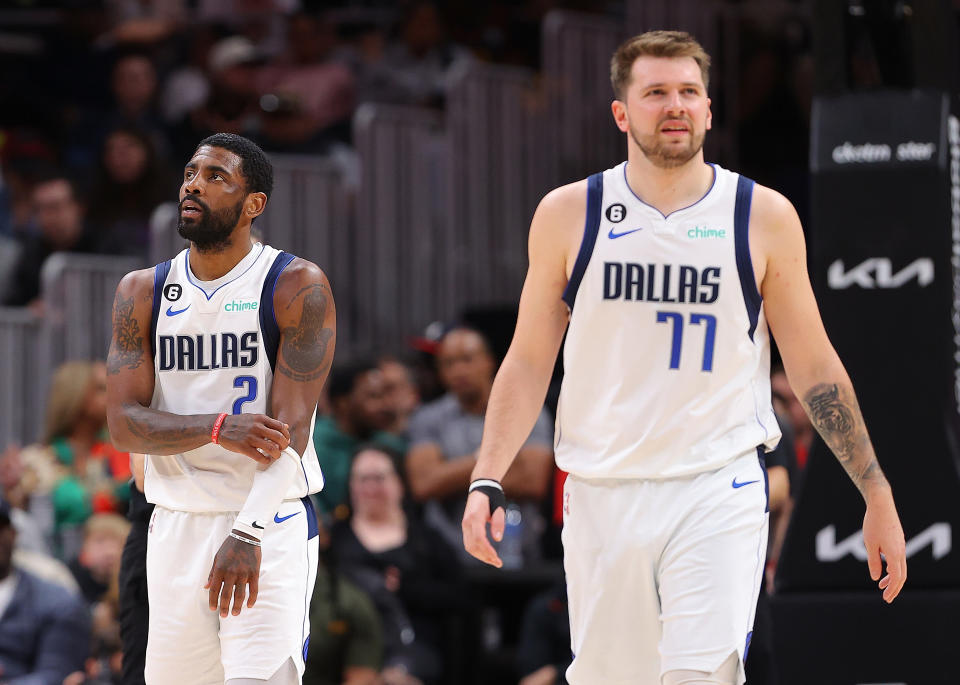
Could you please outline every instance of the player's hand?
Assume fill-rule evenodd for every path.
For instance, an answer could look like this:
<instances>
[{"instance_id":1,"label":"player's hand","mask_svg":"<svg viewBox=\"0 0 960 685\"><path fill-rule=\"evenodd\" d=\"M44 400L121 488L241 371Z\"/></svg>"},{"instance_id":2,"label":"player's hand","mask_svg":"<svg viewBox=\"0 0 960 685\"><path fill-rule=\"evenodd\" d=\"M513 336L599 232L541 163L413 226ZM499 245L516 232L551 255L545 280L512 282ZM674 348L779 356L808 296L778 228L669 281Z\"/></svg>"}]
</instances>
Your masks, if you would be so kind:
<instances>
[{"instance_id":1,"label":"player's hand","mask_svg":"<svg viewBox=\"0 0 960 685\"><path fill-rule=\"evenodd\" d=\"M254 607L258 594L258 583L261 558L261 547L227 537L216 554L205 588L209 590L208 602L211 611L219 610L220 618L226 618L230 612L235 616L241 613L248 585L247 607ZM231 597L233 601L232 612L230 605ZM240 535L244 534L235 530Z\"/></svg>"},{"instance_id":2,"label":"player's hand","mask_svg":"<svg viewBox=\"0 0 960 685\"><path fill-rule=\"evenodd\" d=\"M280 457L281 453L290 443L289 427L280 421L265 415L253 414L235 414L226 417L221 427L218 442L224 448L247 456L261 464L268 465Z\"/></svg>"},{"instance_id":3,"label":"player's hand","mask_svg":"<svg viewBox=\"0 0 960 685\"><path fill-rule=\"evenodd\" d=\"M489 541L487 535L487 524L490 523L490 533L494 540L499 542L502 538L505 524L505 510L501 507L496 509L491 517L488 495L480 491L475 490L469 494L464 513L462 527L464 546L467 552L478 559L497 568L502 567L502 562L497 553Z\"/></svg>"},{"instance_id":4,"label":"player's hand","mask_svg":"<svg viewBox=\"0 0 960 685\"><path fill-rule=\"evenodd\" d=\"M883 592L883 599L890 604L900 592L906 580L907 574L904 533L889 488L867 499L867 506L863 526L863 538L867 553L868 566L871 578L876 581ZM887 574L882 577L882 563L881 555L885 558Z\"/></svg>"}]
</instances>

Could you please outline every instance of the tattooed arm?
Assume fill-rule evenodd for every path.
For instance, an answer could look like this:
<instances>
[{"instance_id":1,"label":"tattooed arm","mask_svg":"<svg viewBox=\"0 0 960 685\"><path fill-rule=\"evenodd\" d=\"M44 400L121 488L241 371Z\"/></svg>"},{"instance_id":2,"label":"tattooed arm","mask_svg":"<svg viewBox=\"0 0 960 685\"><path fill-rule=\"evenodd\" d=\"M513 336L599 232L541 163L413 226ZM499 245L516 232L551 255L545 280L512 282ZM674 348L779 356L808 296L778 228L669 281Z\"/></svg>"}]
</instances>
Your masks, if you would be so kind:
<instances>
[{"instance_id":1,"label":"tattooed arm","mask_svg":"<svg viewBox=\"0 0 960 685\"><path fill-rule=\"evenodd\" d=\"M153 293L154 268L127 273L118 286L113 307L113 333L107 360L107 418L111 439L118 449L157 456L174 454L199 447L211 441L211 432L218 413L183 416L150 408L155 382L152 344L150 333ZM221 428L220 444L229 450L239 452L261 463L270 463L289 443L289 434L283 423L266 416L245 414L228 417Z\"/></svg>"},{"instance_id":2,"label":"tattooed arm","mask_svg":"<svg viewBox=\"0 0 960 685\"><path fill-rule=\"evenodd\" d=\"M317 266L308 261L296 258L279 277L274 297L274 309L280 333L279 347L271 392L271 414L289 425L292 446L301 456L311 438L310 427L322 389L333 359L335 345L336 315L334 301L326 276Z\"/></svg>"},{"instance_id":3,"label":"tattooed arm","mask_svg":"<svg viewBox=\"0 0 960 685\"><path fill-rule=\"evenodd\" d=\"M780 194L758 185L754 190L750 221L750 247L767 321L777 343L791 387L803 403L813 425L833 452L867 503L863 531L871 578L877 580L887 603L894 600L906 580L906 562L904 537L890 487L877 460L849 376L826 334L807 273L805 244L799 220L792 205ZM882 578L881 554L886 556L887 575Z\"/></svg>"}]
</instances>

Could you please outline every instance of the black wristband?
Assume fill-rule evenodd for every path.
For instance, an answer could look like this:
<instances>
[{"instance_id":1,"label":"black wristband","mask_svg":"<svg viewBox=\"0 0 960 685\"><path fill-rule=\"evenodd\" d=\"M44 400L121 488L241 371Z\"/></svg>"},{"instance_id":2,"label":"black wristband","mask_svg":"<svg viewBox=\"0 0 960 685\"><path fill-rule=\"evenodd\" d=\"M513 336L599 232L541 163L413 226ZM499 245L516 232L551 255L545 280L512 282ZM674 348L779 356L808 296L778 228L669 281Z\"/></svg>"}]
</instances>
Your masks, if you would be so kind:
<instances>
[{"instance_id":1,"label":"black wristband","mask_svg":"<svg viewBox=\"0 0 960 685\"><path fill-rule=\"evenodd\" d=\"M479 479L472 482L469 488L468 492L479 491L487 495L489 503L491 517L498 507L505 510L506 504L505 496L502 487L499 482L491 479Z\"/></svg>"}]
</instances>

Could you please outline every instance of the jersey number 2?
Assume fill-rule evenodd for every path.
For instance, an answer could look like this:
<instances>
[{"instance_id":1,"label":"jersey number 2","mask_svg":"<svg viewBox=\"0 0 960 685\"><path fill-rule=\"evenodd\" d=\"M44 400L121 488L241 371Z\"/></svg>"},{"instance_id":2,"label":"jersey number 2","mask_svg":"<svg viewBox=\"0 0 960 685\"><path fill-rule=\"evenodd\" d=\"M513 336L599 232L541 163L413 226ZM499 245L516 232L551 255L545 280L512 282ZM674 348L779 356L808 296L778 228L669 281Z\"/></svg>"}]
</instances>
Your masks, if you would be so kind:
<instances>
[{"instance_id":1,"label":"jersey number 2","mask_svg":"<svg viewBox=\"0 0 960 685\"><path fill-rule=\"evenodd\" d=\"M702 371L708 372L712 371L717 321L715 315L690 313L689 323L693 325L706 324L702 365ZM675 369L679 368L683 335L684 316L679 312L657 311L657 323L672 322L672 337L670 361L669 368Z\"/></svg>"},{"instance_id":2,"label":"jersey number 2","mask_svg":"<svg viewBox=\"0 0 960 685\"><path fill-rule=\"evenodd\" d=\"M258 386L256 377L252 376L237 376L233 384L235 388L240 388L245 386L247 394L235 400L232 409L232 414L242 414L242 405L247 402L253 401L257 395Z\"/></svg>"}]
</instances>

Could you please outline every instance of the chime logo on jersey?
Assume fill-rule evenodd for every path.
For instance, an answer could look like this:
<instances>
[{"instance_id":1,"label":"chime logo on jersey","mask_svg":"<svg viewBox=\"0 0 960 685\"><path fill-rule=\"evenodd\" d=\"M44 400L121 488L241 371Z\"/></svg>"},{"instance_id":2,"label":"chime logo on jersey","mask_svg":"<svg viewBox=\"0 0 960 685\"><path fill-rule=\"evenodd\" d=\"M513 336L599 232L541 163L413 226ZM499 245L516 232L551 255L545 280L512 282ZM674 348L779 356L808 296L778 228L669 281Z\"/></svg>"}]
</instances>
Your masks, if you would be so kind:
<instances>
[{"instance_id":1,"label":"chime logo on jersey","mask_svg":"<svg viewBox=\"0 0 960 685\"><path fill-rule=\"evenodd\" d=\"M259 302L255 300L233 300L228 302L224 306L224 311L230 313L248 311L257 311L259 304Z\"/></svg>"},{"instance_id":2,"label":"chime logo on jersey","mask_svg":"<svg viewBox=\"0 0 960 685\"><path fill-rule=\"evenodd\" d=\"M720 266L710 266L699 270L695 267L686 265L622 263L617 262L605 262L603 270L604 285L603 292L603 300L622 300L710 304L718 299L719 293L721 270Z\"/></svg>"},{"instance_id":3,"label":"chime logo on jersey","mask_svg":"<svg viewBox=\"0 0 960 685\"><path fill-rule=\"evenodd\" d=\"M259 355L259 335L257 331L250 331L239 335L227 332L191 335L159 335L159 371L187 371L254 367L257 363Z\"/></svg>"}]
</instances>

